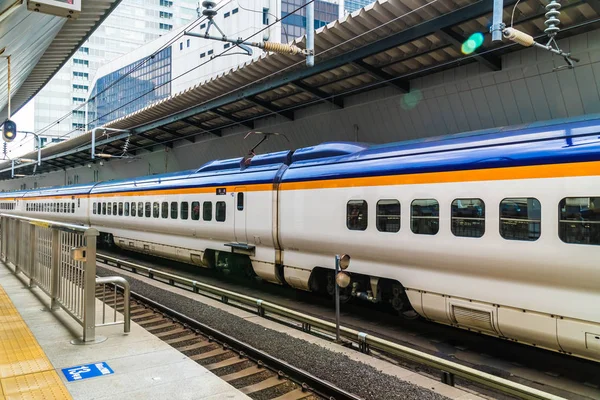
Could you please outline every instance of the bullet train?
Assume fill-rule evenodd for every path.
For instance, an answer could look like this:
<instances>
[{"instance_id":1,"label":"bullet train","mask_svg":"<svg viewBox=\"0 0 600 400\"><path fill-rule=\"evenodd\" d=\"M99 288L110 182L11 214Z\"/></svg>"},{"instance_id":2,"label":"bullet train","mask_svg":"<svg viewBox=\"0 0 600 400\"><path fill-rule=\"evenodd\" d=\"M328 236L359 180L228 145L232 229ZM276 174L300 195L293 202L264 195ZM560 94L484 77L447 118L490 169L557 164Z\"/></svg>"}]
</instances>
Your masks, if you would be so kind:
<instances>
[{"instance_id":1,"label":"bullet train","mask_svg":"<svg viewBox=\"0 0 600 400\"><path fill-rule=\"evenodd\" d=\"M334 254L350 254L350 284L343 292L344 297L389 304L404 318L422 317L430 320L597 361L600 355L600 115L584 118L540 123L383 145L337 142L243 158L212 161L195 170L130 179L0 194L0 211L37 218L90 225L121 248L193 264L200 267L242 272L269 282L313 292L334 293Z\"/></svg>"}]
</instances>

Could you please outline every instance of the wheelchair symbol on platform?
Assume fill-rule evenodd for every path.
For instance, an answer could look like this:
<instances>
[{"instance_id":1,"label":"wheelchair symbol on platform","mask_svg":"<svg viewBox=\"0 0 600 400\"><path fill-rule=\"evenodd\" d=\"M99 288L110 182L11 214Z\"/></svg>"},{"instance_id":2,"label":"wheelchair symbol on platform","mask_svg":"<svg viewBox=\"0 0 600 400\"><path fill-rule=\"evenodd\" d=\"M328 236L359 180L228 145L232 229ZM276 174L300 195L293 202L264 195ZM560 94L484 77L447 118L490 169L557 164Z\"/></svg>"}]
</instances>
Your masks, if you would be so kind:
<instances>
[{"instance_id":1,"label":"wheelchair symbol on platform","mask_svg":"<svg viewBox=\"0 0 600 400\"><path fill-rule=\"evenodd\" d=\"M115 372L104 362L97 363L66 368L62 369L62 371L66 378L69 382L82 380L99 376L108 375L112 374Z\"/></svg>"}]
</instances>

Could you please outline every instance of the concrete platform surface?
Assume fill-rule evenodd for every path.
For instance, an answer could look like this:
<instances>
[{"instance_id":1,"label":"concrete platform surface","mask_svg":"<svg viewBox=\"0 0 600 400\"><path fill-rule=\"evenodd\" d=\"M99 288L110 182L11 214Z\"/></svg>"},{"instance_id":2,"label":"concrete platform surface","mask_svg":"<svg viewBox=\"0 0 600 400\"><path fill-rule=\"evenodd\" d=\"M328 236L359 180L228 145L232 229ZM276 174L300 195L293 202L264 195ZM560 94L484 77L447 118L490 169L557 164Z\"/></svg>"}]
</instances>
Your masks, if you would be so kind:
<instances>
[{"instance_id":1,"label":"concrete platform surface","mask_svg":"<svg viewBox=\"0 0 600 400\"><path fill-rule=\"evenodd\" d=\"M73 399L129 399L142 399L146 400L171 398L182 399L250 399L248 397L172 347L132 322L130 334L124 334L122 325L97 328L96 334L107 338L105 342L88 345L72 345L70 341L81 336L82 327L63 311L49 312L49 298L38 288L31 289L5 265L0 262L0 284L12 302L51 364L49 373L58 375ZM107 374L94 377L69 381L62 369L94 364ZM0 398L13 399L28 398L17 393L10 396L0 391ZM80 377L86 376L84 368ZM96 309L101 313L101 306ZM64 393L63 398L70 398ZM114 373L108 374L109 369Z\"/></svg>"}]
</instances>

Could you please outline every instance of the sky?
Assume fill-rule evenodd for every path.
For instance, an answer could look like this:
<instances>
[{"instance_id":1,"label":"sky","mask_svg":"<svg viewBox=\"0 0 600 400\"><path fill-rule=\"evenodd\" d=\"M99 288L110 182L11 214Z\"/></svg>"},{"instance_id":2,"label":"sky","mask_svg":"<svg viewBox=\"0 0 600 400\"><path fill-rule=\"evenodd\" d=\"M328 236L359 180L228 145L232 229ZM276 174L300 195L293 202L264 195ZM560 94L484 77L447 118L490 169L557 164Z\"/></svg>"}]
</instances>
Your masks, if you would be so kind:
<instances>
[{"instance_id":1,"label":"sky","mask_svg":"<svg viewBox=\"0 0 600 400\"><path fill-rule=\"evenodd\" d=\"M15 122L17 126L17 131L23 131L34 132L34 101L32 100L15 114L11 116L11 120ZM18 133L17 137L13 142L8 144L7 149L10 151L8 155L10 158L18 156L21 156L26 153L33 150L33 142L31 134L26 137L24 134ZM2 157L0 149L0 158Z\"/></svg>"},{"instance_id":2,"label":"sky","mask_svg":"<svg viewBox=\"0 0 600 400\"><path fill-rule=\"evenodd\" d=\"M34 102L32 99L30 102L11 118L17 125L17 130L20 131L30 131L30 132L34 131Z\"/></svg>"}]
</instances>

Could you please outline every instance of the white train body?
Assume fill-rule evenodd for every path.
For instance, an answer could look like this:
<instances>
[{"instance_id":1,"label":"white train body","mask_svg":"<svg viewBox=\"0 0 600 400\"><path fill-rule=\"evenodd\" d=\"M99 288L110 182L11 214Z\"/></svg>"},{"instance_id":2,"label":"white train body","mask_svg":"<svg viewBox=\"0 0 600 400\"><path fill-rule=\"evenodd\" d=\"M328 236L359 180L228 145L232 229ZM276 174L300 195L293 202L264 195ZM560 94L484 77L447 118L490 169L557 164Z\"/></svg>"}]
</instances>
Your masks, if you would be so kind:
<instances>
[{"instance_id":1,"label":"white train body","mask_svg":"<svg viewBox=\"0 0 600 400\"><path fill-rule=\"evenodd\" d=\"M268 281L305 290L322 290L331 280L335 254L350 254L352 286L346 293L372 301L390 301L399 311L414 310L426 319L600 361L600 219L600 120L595 119L498 132L451 136L447 138L371 147L357 144L333 143L298 150L257 156L241 168L241 159L212 162L194 171L131 180L1 194L0 211L39 218L91 225L114 238L114 243L123 248L210 268L231 268L232 262Z\"/></svg>"}]
</instances>

